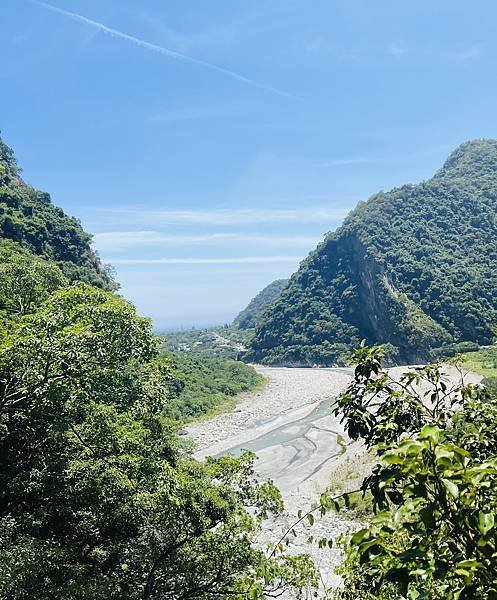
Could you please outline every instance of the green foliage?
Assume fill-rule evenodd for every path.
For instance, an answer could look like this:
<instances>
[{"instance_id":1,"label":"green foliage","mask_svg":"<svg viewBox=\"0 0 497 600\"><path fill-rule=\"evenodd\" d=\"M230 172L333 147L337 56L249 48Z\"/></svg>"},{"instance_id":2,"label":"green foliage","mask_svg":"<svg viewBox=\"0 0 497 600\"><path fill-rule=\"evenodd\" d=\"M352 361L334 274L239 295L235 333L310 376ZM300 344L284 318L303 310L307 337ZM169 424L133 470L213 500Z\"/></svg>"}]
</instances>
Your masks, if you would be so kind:
<instances>
[{"instance_id":1,"label":"green foliage","mask_svg":"<svg viewBox=\"0 0 497 600\"><path fill-rule=\"evenodd\" d=\"M448 382L437 365L414 369L395 380L381 367L382 349L363 346L355 354L355 379L338 401L336 414L342 414L349 435L354 439L363 438L368 448L376 450L378 461L371 476L365 479L362 490L372 493L375 514L369 526L353 534L346 543L346 561L342 572L346 586L337 596L346 600L354 598L465 599L491 599L497 597L497 526L497 398L481 387Z\"/></svg>"},{"instance_id":2,"label":"green foliage","mask_svg":"<svg viewBox=\"0 0 497 600\"><path fill-rule=\"evenodd\" d=\"M83 231L78 220L68 216L59 208L53 205L48 194L30 187L20 177L20 171L12 151L0 138L0 237L15 241L33 253L50 260L55 261L67 277L72 281L84 281L106 289L112 289L116 287L108 271L102 265L90 245L91 236Z\"/></svg>"},{"instance_id":3,"label":"green foliage","mask_svg":"<svg viewBox=\"0 0 497 600\"><path fill-rule=\"evenodd\" d=\"M118 297L83 283L57 290L29 305L29 311L13 318L0 343L0 598L12 600L44 599L81 600L196 599L200 600L261 598L266 592L279 593L285 588L315 582L315 570L307 557L266 557L253 543L261 519L282 508L279 493L271 483L258 484L253 471L253 456L213 458L202 464L190 459L177 436L174 423L167 417L174 374L170 362L159 355L156 338L152 335L149 320L138 317L133 307ZM27 278L32 264L26 262Z\"/></svg>"},{"instance_id":4,"label":"green foliage","mask_svg":"<svg viewBox=\"0 0 497 600\"><path fill-rule=\"evenodd\" d=\"M336 232L330 234L302 264L274 304L269 307L257 326L247 358L257 362L331 365L345 362L348 354L364 338L370 343L389 343L394 350L395 361L409 363L427 362L440 354L439 347L450 353L456 344L470 342L486 345L493 339L492 326L497 320L497 141L480 140L460 146L448 159L445 165L434 178L414 186L407 185L375 196L355 209Z\"/></svg>"},{"instance_id":5,"label":"green foliage","mask_svg":"<svg viewBox=\"0 0 497 600\"><path fill-rule=\"evenodd\" d=\"M234 398L240 393L256 389L264 384L264 378L257 373L253 367L231 359L199 357L178 353L164 353L171 365L171 373L174 378L171 387L172 393L167 408L168 415L175 419L182 421L189 420L196 417L208 415L222 408L232 408L234 404Z\"/></svg>"},{"instance_id":6,"label":"green foliage","mask_svg":"<svg viewBox=\"0 0 497 600\"><path fill-rule=\"evenodd\" d=\"M277 298L288 283L288 279L280 279L273 282L267 286L252 299L246 308L239 313L233 322L234 326L243 330L254 328L264 312L271 303Z\"/></svg>"},{"instance_id":7,"label":"green foliage","mask_svg":"<svg viewBox=\"0 0 497 600\"><path fill-rule=\"evenodd\" d=\"M54 263L32 254L14 242L0 239L0 316L1 320L18 317L31 312L55 290L68 284L67 280L61 271Z\"/></svg>"}]
</instances>

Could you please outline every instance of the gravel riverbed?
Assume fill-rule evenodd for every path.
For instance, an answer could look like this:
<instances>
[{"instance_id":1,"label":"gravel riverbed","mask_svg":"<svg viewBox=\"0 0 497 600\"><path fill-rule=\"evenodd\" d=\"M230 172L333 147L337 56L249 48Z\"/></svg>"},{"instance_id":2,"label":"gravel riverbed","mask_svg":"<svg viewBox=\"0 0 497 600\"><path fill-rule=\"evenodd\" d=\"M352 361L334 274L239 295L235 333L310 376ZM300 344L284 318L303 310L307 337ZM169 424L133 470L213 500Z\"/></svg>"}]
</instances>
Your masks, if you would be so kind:
<instances>
[{"instance_id":1,"label":"gravel riverbed","mask_svg":"<svg viewBox=\"0 0 497 600\"><path fill-rule=\"evenodd\" d=\"M321 493L330 488L341 493L356 489L370 468L370 462L361 443L349 441L339 418L330 414L333 401L352 379L352 369L317 369L257 367L258 372L265 376L268 382L264 389L240 398L234 411L187 427L188 434L195 443L196 456L200 461L207 456L248 448L254 450L257 456L256 469L261 478L271 478L280 489L285 505L284 513L266 522L256 542L262 545L277 542L284 532L296 522L298 510L305 512L317 503ZM309 553L318 566L321 574L321 584L317 597L325 598L323 590L328 587L338 587L340 580L335 571L343 559L338 547L319 549L316 544L307 544L308 537L336 539L364 525L359 519L347 512L317 517L312 527L305 521L296 528L297 537L291 536L288 551L293 554ZM462 373L451 367L446 367L446 373L454 383L460 379ZM465 376L466 382L477 383L481 378L468 372ZM398 376L410 367L398 367L391 370L392 376ZM304 597L315 598L315 591L310 589ZM289 594L283 594L280 600L294 598Z\"/></svg>"}]
</instances>

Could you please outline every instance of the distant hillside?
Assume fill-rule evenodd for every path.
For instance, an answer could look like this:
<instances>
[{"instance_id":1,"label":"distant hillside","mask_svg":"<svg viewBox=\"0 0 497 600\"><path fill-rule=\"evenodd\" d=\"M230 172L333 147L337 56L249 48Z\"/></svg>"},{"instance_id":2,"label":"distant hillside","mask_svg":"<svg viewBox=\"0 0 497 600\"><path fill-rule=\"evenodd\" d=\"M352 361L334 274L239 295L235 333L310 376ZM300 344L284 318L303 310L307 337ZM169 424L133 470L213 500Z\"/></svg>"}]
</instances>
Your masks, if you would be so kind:
<instances>
[{"instance_id":1,"label":"distant hillside","mask_svg":"<svg viewBox=\"0 0 497 600\"><path fill-rule=\"evenodd\" d=\"M83 230L78 220L65 214L62 209L52 204L49 194L35 189L25 183L20 176L20 171L13 152L0 138L0 237L15 241L34 254L56 262L70 281L80 280L107 289L114 289L116 286L90 245L91 236Z\"/></svg>"},{"instance_id":2,"label":"distant hillside","mask_svg":"<svg viewBox=\"0 0 497 600\"><path fill-rule=\"evenodd\" d=\"M241 329L250 329L255 327L262 314L271 302L272 302L277 298L288 283L288 279L281 279L273 282L267 286L253 298L245 309L240 312L234 320L233 325Z\"/></svg>"},{"instance_id":3,"label":"distant hillside","mask_svg":"<svg viewBox=\"0 0 497 600\"><path fill-rule=\"evenodd\" d=\"M249 360L268 363L331 364L344 361L344 357L364 338L371 343L388 343L392 359L404 363L423 362L438 355L440 350L457 349L457 344L470 341L487 344L493 339L492 326L497 323L497 140L478 140L464 144L451 154L442 168L433 178L418 185L406 185L386 193L379 193L357 207L336 232L330 234L307 258L279 297L266 311L250 343Z\"/></svg>"}]
</instances>

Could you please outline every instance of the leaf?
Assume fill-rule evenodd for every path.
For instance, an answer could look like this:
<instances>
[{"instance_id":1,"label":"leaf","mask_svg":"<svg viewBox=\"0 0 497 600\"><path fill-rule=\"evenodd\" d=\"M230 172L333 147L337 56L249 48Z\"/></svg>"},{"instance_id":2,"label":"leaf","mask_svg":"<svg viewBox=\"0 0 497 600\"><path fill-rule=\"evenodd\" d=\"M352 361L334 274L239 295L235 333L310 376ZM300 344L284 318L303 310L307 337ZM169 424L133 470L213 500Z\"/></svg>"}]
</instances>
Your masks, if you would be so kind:
<instances>
[{"instance_id":1,"label":"leaf","mask_svg":"<svg viewBox=\"0 0 497 600\"><path fill-rule=\"evenodd\" d=\"M364 528L356 532L352 535L351 540L354 545L356 545L363 541L365 537L369 534L369 529Z\"/></svg>"},{"instance_id":2,"label":"leaf","mask_svg":"<svg viewBox=\"0 0 497 600\"><path fill-rule=\"evenodd\" d=\"M404 460L399 454L393 451L391 451L383 454L381 458L383 462L387 463L388 464L401 464L405 461Z\"/></svg>"},{"instance_id":3,"label":"leaf","mask_svg":"<svg viewBox=\"0 0 497 600\"><path fill-rule=\"evenodd\" d=\"M425 425L421 430L419 435L419 439L427 439L435 443L439 442L441 430L437 426L433 425Z\"/></svg>"},{"instance_id":4,"label":"leaf","mask_svg":"<svg viewBox=\"0 0 497 600\"><path fill-rule=\"evenodd\" d=\"M307 519L311 527L312 525L313 527L315 520L315 519L312 513L310 513L307 515Z\"/></svg>"},{"instance_id":5,"label":"leaf","mask_svg":"<svg viewBox=\"0 0 497 600\"><path fill-rule=\"evenodd\" d=\"M494 527L494 514L490 512L480 512L478 519L478 527L481 533L484 535Z\"/></svg>"},{"instance_id":6,"label":"leaf","mask_svg":"<svg viewBox=\"0 0 497 600\"><path fill-rule=\"evenodd\" d=\"M444 486L451 496L456 499L459 497L459 489L457 485L453 482L447 479L442 479L442 482Z\"/></svg>"},{"instance_id":7,"label":"leaf","mask_svg":"<svg viewBox=\"0 0 497 600\"><path fill-rule=\"evenodd\" d=\"M458 562L456 566L465 569L474 570L481 566L481 563L474 559L467 559L469 560L465 560Z\"/></svg>"}]
</instances>

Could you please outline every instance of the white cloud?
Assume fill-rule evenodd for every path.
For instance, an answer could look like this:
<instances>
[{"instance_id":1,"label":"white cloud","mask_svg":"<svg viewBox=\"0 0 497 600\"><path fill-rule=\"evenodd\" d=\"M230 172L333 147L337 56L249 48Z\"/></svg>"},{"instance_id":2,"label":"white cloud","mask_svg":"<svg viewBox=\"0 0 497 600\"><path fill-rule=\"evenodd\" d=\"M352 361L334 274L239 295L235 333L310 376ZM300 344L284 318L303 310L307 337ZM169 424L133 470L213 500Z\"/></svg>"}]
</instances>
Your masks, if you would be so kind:
<instances>
[{"instance_id":1,"label":"white cloud","mask_svg":"<svg viewBox=\"0 0 497 600\"><path fill-rule=\"evenodd\" d=\"M243 264L253 264L295 262L302 260L303 256L258 256L256 257L243 257L221 258L198 258L194 257L178 258L166 258L148 259L144 258L132 259L119 259L105 258L104 261L113 265L207 265L220 265Z\"/></svg>"},{"instance_id":2,"label":"white cloud","mask_svg":"<svg viewBox=\"0 0 497 600\"><path fill-rule=\"evenodd\" d=\"M360 164L389 164L399 162L400 159L393 158L379 157L352 157L348 158L333 159L325 162L320 166L327 167L344 166Z\"/></svg>"},{"instance_id":3,"label":"white cloud","mask_svg":"<svg viewBox=\"0 0 497 600\"><path fill-rule=\"evenodd\" d=\"M479 46L473 46L466 49L453 53L454 58L458 59L462 61L465 61L477 58L480 56L481 51Z\"/></svg>"},{"instance_id":4,"label":"white cloud","mask_svg":"<svg viewBox=\"0 0 497 600\"><path fill-rule=\"evenodd\" d=\"M240 34L238 26L234 23L230 23L222 27L211 29L207 31L183 34L176 31L166 25L158 18L149 14L142 14L142 17L149 26L158 33L179 52L184 53L188 53L197 50L202 46L225 45L232 44Z\"/></svg>"},{"instance_id":5,"label":"white cloud","mask_svg":"<svg viewBox=\"0 0 497 600\"><path fill-rule=\"evenodd\" d=\"M305 49L309 52L312 52L320 49L324 47L325 45L325 41L323 37L319 36L306 42L305 47L304 45Z\"/></svg>"},{"instance_id":6,"label":"white cloud","mask_svg":"<svg viewBox=\"0 0 497 600\"><path fill-rule=\"evenodd\" d=\"M316 245L320 241L317 237L295 236L278 236L235 233L217 233L201 235L170 235L155 231L114 231L97 233L93 237L94 244L102 251L144 246L165 245L176 247L196 245L227 243L232 244L246 244L280 246L303 246L308 247Z\"/></svg>"},{"instance_id":7,"label":"white cloud","mask_svg":"<svg viewBox=\"0 0 497 600\"><path fill-rule=\"evenodd\" d=\"M13 43L17 45L21 45L23 44L30 39L30 35L26 34L16 34L12 39Z\"/></svg>"},{"instance_id":8,"label":"white cloud","mask_svg":"<svg viewBox=\"0 0 497 600\"><path fill-rule=\"evenodd\" d=\"M105 209L105 212L123 216L134 221L173 225L189 224L218 225L242 225L268 223L295 222L306 223L320 223L324 224L344 218L350 210L349 208L314 208L310 207L305 209L223 209L201 210L153 210L155 211L136 209Z\"/></svg>"},{"instance_id":9,"label":"white cloud","mask_svg":"<svg viewBox=\"0 0 497 600\"><path fill-rule=\"evenodd\" d=\"M51 11L72 19L77 20L106 34L114 38L122 39L141 47L167 57L197 65L222 74L242 82L248 85L262 89L278 95L294 99L298 99L297 97L283 90L261 83L225 68L155 44L146 41L112 28L79 14L64 10L39 0L30 0L35 4Z\"/></svg>"}]
</instances>

